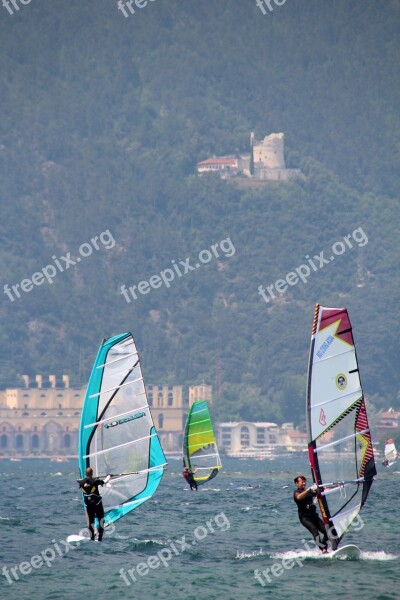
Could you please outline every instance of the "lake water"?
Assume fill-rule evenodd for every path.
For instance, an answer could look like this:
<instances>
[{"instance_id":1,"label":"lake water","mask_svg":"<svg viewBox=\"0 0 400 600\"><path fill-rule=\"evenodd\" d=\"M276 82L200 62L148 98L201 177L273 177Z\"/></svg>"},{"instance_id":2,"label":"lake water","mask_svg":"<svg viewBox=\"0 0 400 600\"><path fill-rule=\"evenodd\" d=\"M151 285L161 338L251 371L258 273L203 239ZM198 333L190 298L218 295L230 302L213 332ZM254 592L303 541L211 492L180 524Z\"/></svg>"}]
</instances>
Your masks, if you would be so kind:
<instances>
[{"instance_id":1,"label":"lake water","mask_svg":"<svg viewBox=\"0 0 400 600\"><path fill-rule=\"evenodd\" d=\"M0 524L2 535L0 550L0 597L11 600L130 599L235 600L269 598L280 600L327 596L356 600L391 600L400 598L399 472L380 470L361 515L363 523L346 535L346 543L356 543L362 550L361 561L340 561L327 558L311 548L310 536L298 521L297 510L292 498L294 474L300 471L309 474L307 459L244 460L223 458L223 469L215 480L200 487L198 492L191 492L181 475L181 461L171 460L157 492L153 498L121 520L105 535L102 543L84 542L79 547L69 548L65 542L67 536L86 527L77 481L77 462L57 463L38 459L24 460L18 464L5 459L0 462L1 497L0 502Z\"/></svg>"}]
</instances>

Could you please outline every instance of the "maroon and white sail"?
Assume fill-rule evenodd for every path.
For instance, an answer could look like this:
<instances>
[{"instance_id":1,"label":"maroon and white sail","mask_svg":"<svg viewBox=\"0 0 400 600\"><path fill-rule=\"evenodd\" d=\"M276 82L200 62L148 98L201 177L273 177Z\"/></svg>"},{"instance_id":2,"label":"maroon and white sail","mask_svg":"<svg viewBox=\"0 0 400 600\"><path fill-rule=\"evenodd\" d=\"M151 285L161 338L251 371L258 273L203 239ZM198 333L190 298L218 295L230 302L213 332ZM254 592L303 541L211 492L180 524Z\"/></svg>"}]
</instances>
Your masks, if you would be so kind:
<instances>
[{"instance_id":1,"label":"maroon and white sail","mask_svg":"<svg viewBox=\"0 0 400 600\"><path fill-rule=\"evenodd\" d=\"M341 539L358 514L366 500L376 471L373 449L350 320L347 309L324 307L316 304L312 331L307 391L307 413L309 458L314 481L319 486L318 503L333 549L336 549Z\"/></svg>"}]
</instances>

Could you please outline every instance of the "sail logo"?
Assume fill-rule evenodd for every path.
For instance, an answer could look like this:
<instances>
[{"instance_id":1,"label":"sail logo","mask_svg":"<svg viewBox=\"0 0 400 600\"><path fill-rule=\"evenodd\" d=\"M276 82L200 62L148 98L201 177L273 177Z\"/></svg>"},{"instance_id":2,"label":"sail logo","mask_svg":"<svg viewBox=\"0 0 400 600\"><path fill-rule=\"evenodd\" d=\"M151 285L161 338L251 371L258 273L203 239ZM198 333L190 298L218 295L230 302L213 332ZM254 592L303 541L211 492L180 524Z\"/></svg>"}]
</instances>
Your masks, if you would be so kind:
<instances>
[{"instance_id":1,"label":"sail logo","mask_svg":"<svg viewBox=\"0 0 400 600\"><path fill-rule=\"evenodd\" d=\"M339 390L343 391L347 386L347 380L346 376L342 373L339 373L336 378L336 385Z\"/></svg>"},{"instance_id":2,"label":"sail logo","mask_svg":"<svg viewBox=\"0 0 400 600\"><path fill-rule=\"evenodd\" d=\"M323 409L321 408L319 419L319 423L324 426L326 426L326 416Z\"/></svg>"},{"instance_id":3,"label":"sail logo","mask_svg":"<svg viewBox=\"0 0 400 600\"><path fill-rule=\"evenodd\" d=\"M322 357L332 343L333 343L334 339L332 335L329 335L328 337L318 350L316 354L317 354L318 358L322 358Z\"/></svg>"},{"instance_id":4,"label":"sail logo","mask_svg":"<svg viewBox=\"0 0 400 600\"><path fill-rule=\"evenodd\" d=\"M141 412L129 417L124 418L117 421L112 421L111 423L107 424L104 425L105 429L111 428L131 421L135 420L144 416L145 416L145 412Z\"/></svg>"}]
</instances>

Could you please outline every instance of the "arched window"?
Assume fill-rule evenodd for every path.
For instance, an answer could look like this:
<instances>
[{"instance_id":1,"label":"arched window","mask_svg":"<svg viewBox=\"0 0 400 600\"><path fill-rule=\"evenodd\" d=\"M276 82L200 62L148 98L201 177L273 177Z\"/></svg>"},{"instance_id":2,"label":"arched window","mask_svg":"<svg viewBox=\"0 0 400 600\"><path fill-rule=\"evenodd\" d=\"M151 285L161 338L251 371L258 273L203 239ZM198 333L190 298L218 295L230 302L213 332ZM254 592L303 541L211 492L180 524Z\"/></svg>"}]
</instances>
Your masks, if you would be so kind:
<instances>
[{"instance_id":1,"label":"arched window","mask_svg":"<svg viewBox=\"0 0 400 600\"><path fill-rule=\"evenodd\" d=\"M6 434L2 434L0 438L0 448L5 449L9 448L8 447L8 437ZM4 427L3 430L5 429Z\"/></svg>"},{"instance_id":2,"label":"arched window","mask_svg":"<svg viewBox=\"0 0 400 600\"><path fill-rule=\"evenodd\" d=\"M22 413L22 416L29 416L29 412L25 411Z\"/></svg>"},{"instance_id":3,"label":"arched window","mask_svg":"<svg viewBox=\"0 0 400 600\"><path fill-rule=\"evenodd\" d=\"M173 396L172 392L169 392L168 395L168 406L172 406L173 404Z\"/></svg>"},{"instance_id":4,"label":"arched window","mask_svg":"<svg viewBox=\"0 0 400 600\"><path fill-rule=\"evenodd\" d=\"M32 436L31 443L32 450L36 450L39 449L39 435L35 434Z\"/></svg>"},{"instance_id":5,"label":"arched window","mask_svg":"<svg viewBox=\"0 0 400 600\"><path fill-rule=\"evenodd\" d=\"M148 395L148 402L149 406L153 406L153 395L154 394L150 393Z\"/></svg>"},{"instance_id":6,"label":"arched window","mask_svg":"<svg viewBox=\"0 0 400 600\"><path fill-rule=\"evenodd\" d=\"M64 447L66 448L70 448L71 446L71 435L68 433L64 435Z\"/></svg>"},{"instance_id":7,"label":"arched window","mask_svg":"<svg viewBox=\"0 0 400 600\"><path fill-rule=\"evenodd\" d=\"M16 449L18 450L22 450L24 446L24 439L22 434L18 434L16 437Z\"/></svg>"},{"instance_id":8,"label":"arched window","mask_svg":"<svg viewBox=\"0 0 400 600\"><path fill-rule=\"evenodd\" d=\"M250 439L249 430L247 426L242 426L241 429L241 446L248 447L250 444Z\"/></svg>"},{"instance_id":9,"label":"arched window","mask_svg":"<svg viewBox=\"0 0 400 600\"><path fill-rule=\"evenodd\" d=\"M163 428L164 420L164 416L163 414L159 414L158 417L158 428L161 429Z\"/></svg>"}]
</instances>

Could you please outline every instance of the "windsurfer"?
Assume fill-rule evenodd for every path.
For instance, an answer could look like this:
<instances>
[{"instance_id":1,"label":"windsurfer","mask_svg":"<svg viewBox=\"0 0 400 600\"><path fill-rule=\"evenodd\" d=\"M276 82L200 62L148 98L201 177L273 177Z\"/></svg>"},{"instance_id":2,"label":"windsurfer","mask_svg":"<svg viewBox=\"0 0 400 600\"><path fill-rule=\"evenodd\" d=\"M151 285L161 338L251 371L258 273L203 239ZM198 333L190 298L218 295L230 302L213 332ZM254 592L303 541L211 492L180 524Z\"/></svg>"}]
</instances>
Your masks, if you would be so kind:
<instances>
[{"instance_id":1,"label":"windsurfer","mask_svg":"<svg viewBox=\"0 0 400 600\"><path fill-rule=\"evenodd\" d=\"M309 530L313 537L317 545L325 555L327 552L327 548L328 536L323 522L318 515L313 500L317 495L318 488L315 484L306 490L306 477L302 475L299 475L293 479L297 487L297 488L294 492L293 496L298 508L298 513L299 519L303 526ZM322 533L322 541L321 541L319 533Z\"/></svg>"},{"instance_id":2,"label":"windsurfer","mask_svg":"<svg viewBox=\"0 0 400 600\"><path fill-rule=\"evenodd\" d=\"M109 480L110 478L109 474L103 481L102 479L93 477L93 469L89 466L86 470L86 477L77 481L82 490L86 511L87 521L91 536L91 540L95 540L94 524L96 516L99 524L98 529L98 541L102 541L102 538L104 530L103 526L104 522L104 510L101 496L98 489L100 485L105 485Z\"/></svg>"},{"instance_id":3,"label":"windsurfer","mask_svg":"<svg viewBox=\"0 0 400 600\"><path fill-rule=\"evenodd\" d=\"M193 489L198 490L198 486L197 483L194 478L194 474L196 473L197 469L193 471L189 470L189 468L188 467L184 467L183 474L183 476L190 486L191 491L193 491Z\"/></svg>"}]
</instances>

